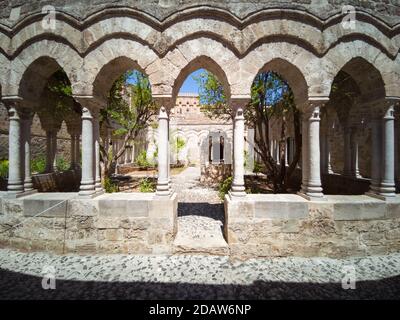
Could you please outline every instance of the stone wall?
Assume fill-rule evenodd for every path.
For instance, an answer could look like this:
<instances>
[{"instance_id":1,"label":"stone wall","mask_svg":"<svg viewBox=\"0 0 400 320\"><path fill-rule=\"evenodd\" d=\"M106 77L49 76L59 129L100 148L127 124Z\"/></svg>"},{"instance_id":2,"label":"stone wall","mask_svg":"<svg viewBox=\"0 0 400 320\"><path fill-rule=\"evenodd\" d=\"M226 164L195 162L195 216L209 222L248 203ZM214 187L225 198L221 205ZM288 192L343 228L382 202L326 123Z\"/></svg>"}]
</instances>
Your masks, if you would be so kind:
<instances>
[{"instance_id":1,"label":"stone wall","mask_svg":"<svg viewBox=\"0 0 400 320\"><path fill-rule=\"evenodd\" d=\"M83 200L70 193L55 193L46 195L40 194L29 196L22 199L0 199L0 246L32 251L36 250L63 253L71 252L82 253L118 253L149 254L168 253L172 252L172 242L176 234L177 204L176 195L166 199L156 197L152 194L106 194L96 198ZM4 231L17 224L19 225L6 232ZM51 209L39 215L37 214L47 209Z\"/></svg>"},{"instance_id":2,"label":"stone wall","mask_svg":"<svg viewBox=\"0 0 400 320\"><path fill-rule=\"evenodd\" d=\"M400 197L395 202L389 203L364 196L329 196L327 201L316 202L308 201L296 195L248 195L246 199L232 200L226 195L225 200L225 236L230 247L230 255L241 258L284 256L321 256L336 257L373 255L386 254L400 250Z\"/></svg>"},{"instance_id":3,"label":"stone wall","mask_svg":"<svg viewBox=\"0 0 400 320\"><path fill-rule=\"evenodd\" d=\"M242 1L230 1L226 0L222 1L188 0L183 1L175 0L161 0L139 1L122 0L118 1L102 0L86 0L82 6L82 0L48 0L36 1L32 0L28 1L24 0L8 0L0 2L1 21L6 24L11 24L10 17L12 7L20 7L20 18L25 17L28 13L35 12L41 12L43 5L51 5L79 19L82 19L95 12L108 7L129 7L142 10L161 21L170 15L185 8L202 5L228 10L237 16L243 18L259 10L278 7L292 9L305 10L322 18L326 18L341 10L342 6L347 5L351 5L363 9L364 11L378 15L387 22L394 23L400 20L395 16L400 16L400 5L398 1L348 0L295 0L291 1L283 0L261 0L254 2Z\"/></svg>"}]
</instances>

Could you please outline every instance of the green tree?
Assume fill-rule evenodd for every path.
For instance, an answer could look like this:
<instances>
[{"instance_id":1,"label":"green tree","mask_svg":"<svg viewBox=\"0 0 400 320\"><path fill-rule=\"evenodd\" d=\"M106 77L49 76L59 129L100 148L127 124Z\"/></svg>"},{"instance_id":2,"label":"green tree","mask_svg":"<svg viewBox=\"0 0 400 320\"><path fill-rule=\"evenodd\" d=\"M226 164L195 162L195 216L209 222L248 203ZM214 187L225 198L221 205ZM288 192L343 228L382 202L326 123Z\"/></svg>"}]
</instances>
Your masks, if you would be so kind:
<instances>
[{"instance_id":1,"label":"green tree","mask_svg":"<svg viewBox=\"0 0 400 320\"><path fill-rule=\"evenodd\" d=\"M100 146L102 169L102 177L108 177L111 173L111 169L117 162L117 161L123 154L128 145L132 145L142 129L146 129L151 123L151 118L156 115L158 110L152 99L150 84L148 78L138 71L128 71L115 81L109 93L107 108L101 111L101 125L107 128L112 128L110 134L106 134L103 138ZM112 138L120 138L123 142L118 150L114 150L110 142ZM125 92L130 92L130 100L126 98ZM133 81L133 85L128 83Z\"/></svg>"},{"instance_id":2,"label":"green tree","mask_svg":"<svg viewBox=\"0 0 400 320\"><path fill-rule=\"evenodd\" d=\"M259 155L265 171L275 193L287 191L290 178L293 173L300 158L301 148L300 117L300 113L295 105L293 93L286 81L282 79L279 75L273 72L263 72L258 74L253 83L251 89L251 103L244 109L244 114L247 126L255 129L255 141L254 150ZM211 118L217 118L225 120L233 119L233 111L227 103L226 96L222 93L223 89L221 84L215 76L207 71L205 71L196 79L200 87L199 94L199 98L200 102L203 106L202 110ZM279 148L279 153L280 163L285 163L286 133L289 125L293 125L295 136L295 153L289 167L278 165L271 154L269 124L275 119L280 119L281 121Z\"/></svg>"}]
</instances>

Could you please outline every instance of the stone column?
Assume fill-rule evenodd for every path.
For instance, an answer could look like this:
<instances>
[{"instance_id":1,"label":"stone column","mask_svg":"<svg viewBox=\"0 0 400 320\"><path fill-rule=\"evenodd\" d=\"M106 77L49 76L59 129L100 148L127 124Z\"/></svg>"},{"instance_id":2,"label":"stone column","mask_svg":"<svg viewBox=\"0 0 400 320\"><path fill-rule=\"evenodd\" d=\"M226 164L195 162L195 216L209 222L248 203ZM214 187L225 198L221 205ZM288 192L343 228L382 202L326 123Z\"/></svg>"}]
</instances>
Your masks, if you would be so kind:
<instances>
[{"instance_id":1,"label":"stone column","mask_svg":"<svg viewBox=\"0 0 400 320\"><path fill-rule=\"evenodd\" d=\"M52 135L53 135L52 130L47 129L46 132L46 170L45 168L46 173L49 173L53 171L52 145L52 140L53 142Z\"/></svg>"},{"instance_id":2,"label":"stone column","mask_svg":"<svg viewBox=\"0 0 400 320\"><path fill-rule=\"evenodd\" d=\"M81 155L80 148L80 134L78 133L76 134L75 143L75 158L76 168L79 168L80 166Z\"/></svg>"},{"instance_id":3,"label":"stone column","mask_svg":"<svg viewBox=\"0 0 400 320\"><path fill-rule=\"evenodd\" d=\"M381 132L381 121L378 117L374 117L371 122L372 153L371 160L371 177L370 192L374 194L378 194L380 185L381 177L381 159L382 149L381 143L382 139Z\"/></svg>"},{"instance_id":4,"label":"stone column","mask_svg":"<svg viewBox=\"0 0 400 320\"><path fill-rule=\"evenodd\" d=\"M23 147L22 145L24 164L24 176L25 174L24 183L24 191L27 192L34 190L33 186L31 170L31 152L30 148L31 144L31 127L33 116L32 112L30 110L26 110L23 114L22 127L22 139Z\"/></svg>"},{"instance_id":5,"label":"stone column","mask_svg":"<svg viewBox=\"0 0 400 320\"><path fill-rule=\"evenodd\" d=\"M169 148L168 131L168 115L166 111L166 107L161 106L158 118L159 122L158 131L158 178L156 192L157 196L169 196L170 194L169 182L168 171L168 166L169 162L168 158L169 156L168 152Z\"/></svg>"},{"instance_id":6,"label":"stone column","mask_svg":"<svg viewBox=\"0 0 400 320\"><path fill-rule=\"evenodd\" d=\"M101 182L100 163L100 133L99 114L99 110L94 108L93 113L93 124L94 146L94 163L95 169L94 167L95 183L95 189L97 193L102 192L103 190Z\"/></svg>"},{"instance_id":7,"label":"stone column","mask_svg":"<svg viewBox=\"0 0 400 320\"><path fill-rule=\"evenodd\" d=\"M320 173L320 138L319 140L320 132L320 108L323 104L323 102L317 101L311 101L303 112L303 137L305 136L304 140L303 155L303 174L302 195L309 199L319 199L323 197Z\"/></svg>"},{"instance_id":8,"label":"stone column","mask_svg":"<svg viewBox=\"0 0 400 320\"><path fill-rule=\"evenodd\" d=\"M344 159L343 176L347 177L351 177L353 176L352 169L352 161L351 140L351 130L350 126L346 123L344 126Z\"/></svg>"},{"instance_id":9,"label":"stone column","mask_svg":"<svg viewBox=\"0 0 400 320\"><path fill-rule=\"evenodd\" d=\"M233 165L234 169L233 180L230 194L233 196L238 196L242 197L246 195L245 191L244 178L244 123L243 108L239 106L240 107L235 108L234 129L234 160Z\"/></svg>"},{"instance_id":10,"label":"stone column","mask_svg":"<svg viewBox=\"0 0 400 320\"><path fill-rule=\"evenodd\" d=\"M19 106L20 102L19 100L17 101L3 101L7 107L9 116L9 163L8 186L8 194L16 194L24 192L24 185L23 178L21 170L22 169L21 148L21 111Z\"/></svg>"},{"instance_id":11,"label":"stone column","mask_svg":"<svg viewBox=\"0 0 400 320\"><path fill-rule=\"evenodd\" d=\"M394 103L390 103L385 107L382 127L383 131L383 144L382 149L383 153L382 179L380 185L380 195L387 197L395 197L395 179L394 172L395 174L394 161L394 118Z\"/></svg>"},{"instance_id":12,"label":"stone column","mask_svg":"<svg viewBox=\"0 0 400 320\"><path fill-rule=\"evenodd\" d=\"M302 162L301 166L302 172L302 179L301 192L302 194L306 194L308 189L309 163L308 158L308 120L306 114L303 113L301 116L302 120L302 148L301 152L302 156Z\"/></svg>"},{"instance_id":13,"label":"stone column","mask_svg":"<svg viewBox=\"0 0 400 320\"><path fill-rule=\"evenodd\" d=\"M352 128L351 137L351 152L352 154L351 159L352 167L351 165L351 170L352 176L356 178L360 177L359 166L359 147L356 128Z\"/></svg>"},{"instance_id":14,"label":"stone column","mask_svg":"<svg viewBox=\"0 0 400 320\"><path fill-rule=\"evenodd\" d=\"M95 191L95 174L94 170L95 168L94 161L95 163L94 152L94 146L95 138L94 140L93 116L95 109L89 101L84 101L81 103L82 107L82 175L79 195L84 196L90 196L94 195Z\"/></svg>"},{"instance_id":15,"label":"stone column","mask_svg":"<svg viewBox=\"0 0 400 320\"><path fill-rule=\"evenodd\" d=\"M70 159L71 157L70 164L70 169L74 169L76 166L76 153L75 155L76 149L75 150L76 140L76 135L74 134L70 134L70 139L71 143L70 150Z\"/></svg>"},{"instance_id":16,"label":"stone column","mask_svg":"<svg viewBox=\"0 0 400 320\"><path fill-rule=\"evenodd\" d=\"M57 134L58 130L56 130L53 132L51 145L52 157L53 163L52 161L53 170L54 172L58 170L57 167Z\"/></svg>"}]
</instances>

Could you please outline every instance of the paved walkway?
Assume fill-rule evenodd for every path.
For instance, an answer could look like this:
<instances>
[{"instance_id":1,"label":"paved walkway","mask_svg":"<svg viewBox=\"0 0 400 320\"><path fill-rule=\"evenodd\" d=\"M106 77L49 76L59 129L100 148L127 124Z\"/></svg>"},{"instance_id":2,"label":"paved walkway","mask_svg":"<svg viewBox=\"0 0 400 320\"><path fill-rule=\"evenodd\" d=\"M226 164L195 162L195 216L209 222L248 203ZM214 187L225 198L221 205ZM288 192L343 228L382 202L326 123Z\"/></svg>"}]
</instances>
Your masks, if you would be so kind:
<instances>
[{"instance_id":1,"label":"paved walkway","mask_svg":"<svg viewBox=\"0 0 400 320\"><path fill-rule=\"evenodd\" d=\"M0 248L0 299L164 299L352 299L356 298L367 299L400 299L400 254L339 260L324 258L291 258L253 259L242 262L232 262L226 257L218 256L184 255L162 256L114 255L98 255L86 256L70 255L62 256L40 253L22 253ZM355 289L343 290L342 284L345 268L353 268L356 273ZM43 275L56 277L56 290L44 290L42 286Z\"/></svg>"},{"instance_id":2,"label":"paved walkway","mask_svg":"<svg viewBox=\"0 0 400 320\"><path fill-rule=\"evenodd\" d=\"M229 248L223 236L222 230L224 218L224 209L222 201L219 199L217 191L207 188L199 186L200 172L200 168L193 167L189 167L178 175L172 177L173 189L178 193L178 232L174 242L174 253L198 253L229 254Z\"/></svg>"}]
</instances>

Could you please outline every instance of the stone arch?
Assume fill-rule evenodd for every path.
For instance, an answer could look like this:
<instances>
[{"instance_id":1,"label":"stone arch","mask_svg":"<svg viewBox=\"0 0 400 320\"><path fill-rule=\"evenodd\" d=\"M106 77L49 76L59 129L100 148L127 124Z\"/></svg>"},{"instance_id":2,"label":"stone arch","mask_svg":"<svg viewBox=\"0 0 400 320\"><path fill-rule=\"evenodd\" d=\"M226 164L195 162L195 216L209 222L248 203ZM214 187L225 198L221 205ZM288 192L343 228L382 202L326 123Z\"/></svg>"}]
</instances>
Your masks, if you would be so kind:
<instances>
[{"instance_id":1,"label":"stone arch","mask_svg":"<svg viewBox=\"0 0 400 320\"><path fill-rule=\"evenodd\" d=\"M153 84L151 73L150 66L157 58L156 54L148 47L132 40L120 39L110 39L102 44L87 55L84 60L83 67L78 74L79 83L73 88L75 94L90 96L96 94L105 89L110 89L114 81L124 72L131 69L135 69L149 76L149 80ZM104 95L104 92L99 94Z\"/></svg>"},{"instance_id":2,"label":"stone arch","mask_svg":"<svg viewBox=\"0 0 400 320\"><path fill-rule=\"evenodd\" d=\"M230 87L229 82L225 73L223 69L211 58L207 56L202 55L202 56L197 57L188 63L180 72L177 78L175 79L172 92L172 98L174 102L175 102L181 87L186 78L193 72L201 68L203 68L215 75L223 86L224 92L227 97L230 97Z\"/></svg>"},{"instance_id":3,"label":"stone arch","mask_svg":"<svg viewBox=\"0 0 400 320\"><path fill-rule=\"evenodd\" d=\"M374 84L383 85L385 95L390 96L400 96L400 91L395 83L399 80L399 67L396 62L398 58L394 61L392 60L380 50L369 44L359 40L351 42L341 43L330 50L322 59L322 64L328 74L327 81L327 85L329 85L329 93L334 79L340 70L348 71L356 76L357 71L351 68L357 66L363 66L366 72L371 71L373 76L377 78ZM359 76L359 81L362 81L362 75Z\"/></svg>"},{"instance_id":4,"label":"stone arch","mask_svg":"<svg viewBox=\"0 0 400 320\"><path fill-rule=\"evenodd\" d=\"M307 98L312 96L317 97L324 97L329 95L329 85L326 80L327 76L319 58L307 50L294 44L282 42L276 42L274 43L264 44L256 48L240 61L239 71L235 72L238 80L231 90L237 94L249 94L254 79L259 72L268 69L281 74L290 85L295 94L296 103L300 104Z\"/></svg>"},{"instance_id":5,"label":"stone arch","mask_svg":"<svg viewBox=\"0 0 400 320\"><path fill-rule=\"evenodd\" d=\"M354 81L360 92L359 93L364 101L372 101L380 99L386 97L386 92L384 80L379 70L372 64L362 57L354 57L346 62L339 71L338 73L343 72L349 75Z\"/></svg>"},{"instance_id":6,"label":"stone arch","mask_svg":"<svg viewBox=\"0 0 400 320\"><path fill-rule=\"evenodd\" d=\"M9 65L10 65L9 61L5 56L0 53L0 99L2 95L5 87L5 85L7 82L7 78L9 74Z\"/></svg>"},{"instance_id":7,"label":"stone arch","mask_svg":"<svg viewBox=\"0 0 400 320\"><path fill-rule=\"evenodd\" d=\"M59 69L63 69L67 75L73 88L77 77L77 72L81 69L82 63L82 59L77 52L65 45L51 40L43 40L33 44L26 48L11 62L10 79L7 91L7 95L29 94L32 98L36 98L44 79L52 74ZM26 82L31 82L31 86L26 84ZM22 92L27 89L29 92Z\"/></svg>"},{"instance_id":8,"label":"stone arch","mask_svg":"<svg viewBox=\"0 0 400 320\"><path fill-rule=\"evenodd\" d=\"M183 82L191 70L195 70L202 67L215 74L226 88L230 89L226 93L228 97L231 92L232 84L236 82L235 75L235 71L238 67L239 61L238 57L227 47L222 43L214 39L202 36L188 40L179 44L165 55L162 59L157 60L151 67L152 71L148 73L158 79L151 84L156 87L157 93L161 94L174 96L179 90L179 82Z\"/></svg>"},{"instance_id":9,"label":"stone arch","mask_svg":"<svg viewBox=\"0 0 400 320\"><path fill-rule=\"evenodd\" d=\"M300 104L308 99L308 89L306 81L303 74L301 72L296 66L286 60L279 58L275 58L267 63L261 68L257 74L262 72L271 71L277 73L280 77L286 81L293 92L296 104Z\"/></svg>"}]
</instances>

